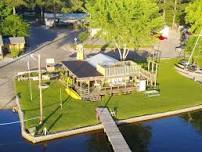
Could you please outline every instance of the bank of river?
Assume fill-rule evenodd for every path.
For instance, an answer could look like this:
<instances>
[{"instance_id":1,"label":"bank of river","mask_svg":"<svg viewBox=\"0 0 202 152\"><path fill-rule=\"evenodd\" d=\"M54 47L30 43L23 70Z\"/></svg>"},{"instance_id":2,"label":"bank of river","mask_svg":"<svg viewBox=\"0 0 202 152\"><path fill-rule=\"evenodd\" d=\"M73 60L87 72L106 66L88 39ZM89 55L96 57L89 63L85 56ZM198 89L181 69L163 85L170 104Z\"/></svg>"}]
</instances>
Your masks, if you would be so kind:
<instances>
[{"instance_id":1,"label":"bank of river","mask_svg":"<svg viewBox=\"0 0 202 152\"><path fill-rule=\"evenodd\" d=\"M142 123L127 125L129 126L121 126L121 131L132 150L138 152L163 152L188 152L193 151L193 152L202 150L202 133L200 129L202 126L202 112L196 112L189 114L185 114L181 116L176 116ZM45 143L36 144L34 145L26 141L21 137L20 126L19 124L11 124L13 125L0 126L0 152L11 152L15 151L26 152L53 152L57 151L64 152L110 152L111 150L110 145L103 131L98 131L90 133L79 135L73 136L66 138L56 140ZM7 110L2 110L4 111L0 111L0 124L5 122L18 121L18 115L11 112Z\"/></svg>"}]
</instances>

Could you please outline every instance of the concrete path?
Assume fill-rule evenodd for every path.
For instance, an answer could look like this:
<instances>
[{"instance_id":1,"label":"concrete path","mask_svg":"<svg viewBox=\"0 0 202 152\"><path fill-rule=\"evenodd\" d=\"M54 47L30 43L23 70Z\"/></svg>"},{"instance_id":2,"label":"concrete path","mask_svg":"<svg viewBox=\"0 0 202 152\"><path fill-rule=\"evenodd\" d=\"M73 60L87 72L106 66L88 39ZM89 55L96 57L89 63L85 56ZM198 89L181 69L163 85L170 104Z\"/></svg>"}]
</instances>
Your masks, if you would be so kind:
<instances>
[{"instance_id":1,"label":"concrete path","mask_svg":"<svg viewBox=\"0 0 202 152\"><path fill-rule=\"evenodd\" d=\"M180 45L180 33L174 30L170 30L168 39L167 40L163 40L159 41L159 43L154 46L156 47L153 47L157 50L160 50L161 52L161 57L164 58L173 58L178 56L178 53L176 51L176 47Z\"/></svg>"}]
</instances>

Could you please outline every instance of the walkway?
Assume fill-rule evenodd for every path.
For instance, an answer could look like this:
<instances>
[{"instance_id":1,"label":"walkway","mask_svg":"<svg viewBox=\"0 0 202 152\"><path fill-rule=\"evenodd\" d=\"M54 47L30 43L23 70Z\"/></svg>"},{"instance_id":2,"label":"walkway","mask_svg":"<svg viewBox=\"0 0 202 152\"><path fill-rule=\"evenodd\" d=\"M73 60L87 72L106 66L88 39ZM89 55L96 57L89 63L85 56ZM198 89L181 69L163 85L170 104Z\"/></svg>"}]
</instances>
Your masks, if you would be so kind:
<instances>
[{"instance_id":1,"label":"walkway","mask_svg":"<svg viewBox=\"0 0 202 152\"><path fill-rule=\"evenodd\" d=\"M121 133L116 124L107 108L98 108L96 109L97 115L102 124L110 142L112 146L114 151L117 152L131 152L131 151L129 147Z\"/></svg>"},{"instance_id":2,"label":"walkway","mask_svg":"<svg viewBox=\"0 0 202 152\"><path fill-rule=\"evenodd\" d=\"M176 52L176 46L177 48L180 44L180 32L176 31L171 29L169 32L169 36L167 40L158 41L160 42L158 43L153 47L157 50L160 50L161 52L161 57L164 58L174 58L180 55Z\"/></svg>"}]
</instances>

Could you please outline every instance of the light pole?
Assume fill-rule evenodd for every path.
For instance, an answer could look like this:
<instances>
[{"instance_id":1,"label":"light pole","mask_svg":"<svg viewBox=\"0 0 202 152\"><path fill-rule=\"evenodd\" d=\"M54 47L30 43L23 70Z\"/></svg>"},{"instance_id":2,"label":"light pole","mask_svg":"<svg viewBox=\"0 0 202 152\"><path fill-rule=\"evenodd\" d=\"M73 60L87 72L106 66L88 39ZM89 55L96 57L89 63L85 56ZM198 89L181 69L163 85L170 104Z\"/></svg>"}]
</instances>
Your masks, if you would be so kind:
<instances>
[{"instance_id":1,"label":"light pole","mask_svg":"<svg viewBox=\"0 0 202 152\"><path fill-rule=\"evenodd\" d=\"M42 90L41 83L42 79L41 81L42 77L41 70L41 57L39 53L38 55L38 74L39 80L39 84L38 88L39 86L40 100L40 122L38 123L42 124L43 122L43 99ZM32 54L30 55L32 59L36 61L36 57L35 59L34 54Z\"/></svg>"},{"instance_id":2,"label":"light pole","mask_svg":"<svg viewBox=\"0 0 202 152\"><path fill-rule=\"evenodd\" d=\"M39 53L38 58L38 66L39 80L39 84L40 98L40 124L44 123L43 122L43 98L42 93L41 78L42 78L41 73L41 57Z\"/></svg>"},{"instance_id":3,"label":"light pole","mask_svg":"<svg viewBox=\"0 0 202 152\"><path fill-rule=\"evenodd\" d=\"M33 97L32 96L32 86L30 76L31 72L30 69L30 65L29 56L28 59L27 65L28 69L29 81L29 88L30 94L30 98L31 102Z\"/></svg>"}]
</instances>

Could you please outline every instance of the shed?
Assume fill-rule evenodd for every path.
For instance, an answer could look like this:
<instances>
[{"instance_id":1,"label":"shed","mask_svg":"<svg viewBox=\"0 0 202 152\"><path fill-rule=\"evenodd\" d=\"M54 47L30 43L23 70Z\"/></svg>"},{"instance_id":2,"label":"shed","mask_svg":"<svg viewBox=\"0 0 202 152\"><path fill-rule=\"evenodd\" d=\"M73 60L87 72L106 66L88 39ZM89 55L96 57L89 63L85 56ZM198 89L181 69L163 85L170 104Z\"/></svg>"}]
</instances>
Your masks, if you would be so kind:
<instances>
[{"instance_id":1,"label":"shed","mask_svg":"<svg viewBox=\"0 0 202 152\"><path fill-rule=\"evenodd\" d=\"M25 47L25 38L23 37L11 37L4 39L5 46L7 47L10 52L12 49L16 49L23 50Z\"/></svg>"}]
</instances>

